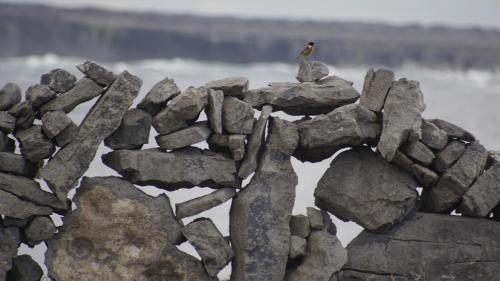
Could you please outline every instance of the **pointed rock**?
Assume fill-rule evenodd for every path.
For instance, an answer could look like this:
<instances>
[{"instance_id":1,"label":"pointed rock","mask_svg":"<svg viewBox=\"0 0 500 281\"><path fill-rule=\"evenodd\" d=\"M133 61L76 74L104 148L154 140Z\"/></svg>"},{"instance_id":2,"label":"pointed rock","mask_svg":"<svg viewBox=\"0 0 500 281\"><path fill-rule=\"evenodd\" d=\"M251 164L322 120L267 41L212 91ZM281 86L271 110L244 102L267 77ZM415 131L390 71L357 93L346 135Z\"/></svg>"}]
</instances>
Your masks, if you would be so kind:
<instances>
[{"instance_id":1,"label":"pointed rock","mask_svg":"<svg viewBox=\"0 0 500 281\"><path fill-rule=\"evenodd\" d=\"M168 101L178 96L181 92L174 80L167 77L155 84L152 88L137 106L137 107L146 111L153 116L154 116L163 109L164 109Z\"/></svg>"},{"instance_id":2,"label":"pointed rock","mask_svg":"<svg viewBox=\"0 0 500 281\"><path fill-rule=\"evenodd\" d=\"M232 188L222 188L211 193L203 196L199 197L180 203L176 204L176 215L177 219L181 219L199 214L212 208L218 206L234 197L236 194L236 189Z\"/></svg>"},{"instance_id":3,"label":"pointed rock","mask_svg":"<svg viewBox=\"0 0 500 281\"><path fill-rule=\"evenodd\" d=\"M194 125L184 129L165 135L160 135L156 137L156 141L160 147L165 150L173 150L183 148L203 141L208 139L212 132L206 121L202 121L194 124Z\"/></svg>"},{"instance_id":4,"label":"pointed rock","mask_svg":"<svg viewBox=\"0 0 500 281\"><path fill-rule=\"evenodd\" d=\"M360 104L364 106L370 110L377 112L381 112L383 108L386 97L393 82L395 76L393 72L389 70L385 69L379 69L375 71L372 69L370 69L365 76L364 81L362 93L360 99Z\"/></svg>"},{"instance_id":5,"label":"pointed rock","mask_svg":"<svg viewBox=\"0 0 500 281\"><path fill-rule=\"evenodd\" d=\"M295 78L300 82L315 82L328 75L329 74L329 70L326 64L320 61L310 61L303 59L300 61L298 73Z\"/></svg>"},{"instance_id":6,"label":"pointed rock","mask_svg":"<svg viewBox=\"0 0 500 281\"><path fill-rule=\"evenodd\" d=\"M205 84L205 87L210 89L217 90L221 90L225 96L231 96L243 99L248 92L249 82L248 78L242 77L230 77L219 80L211 81Z\"/></svg>"},{"instance_id":7,"label":"pointed rock","mask_svg":"<svg viewBox=\"0 0 500 281\"><path fill-rule=\"evenodd\" d=\"M135 108L127 111L124 115L120 125L111 135L104 140L105 145L114 150L119 149L140 149L143 145L148 143L152 121L151 115L145 111L140 109Z\"/></svg>"},{"instance_id":8,"label":"pointed rock","mask_svg":"<svg viewBox=\"0 0 500 281\"><path fill-rule=\"evenodd\" d=\"M12 83L8 82L10 83L5 84L1 90L0 88L0 110L3 111L8 110L14 105L20 102L22 97L21 92L21 88L16 84Z\"/></svg>"},{"instance_id":9,"label":"pointed rock","mask_svg":"<svg viewBox=\"0 0 500 281\"><path fill-rule=\"evenodd\" d=\"M111 85L115 78L114 74L103 67L94 62L90 61L87 61L82 64L77 66L77 69L83 73L87 77L99 84L103 86L106 86Z\"/></svg>"}]
</instances>

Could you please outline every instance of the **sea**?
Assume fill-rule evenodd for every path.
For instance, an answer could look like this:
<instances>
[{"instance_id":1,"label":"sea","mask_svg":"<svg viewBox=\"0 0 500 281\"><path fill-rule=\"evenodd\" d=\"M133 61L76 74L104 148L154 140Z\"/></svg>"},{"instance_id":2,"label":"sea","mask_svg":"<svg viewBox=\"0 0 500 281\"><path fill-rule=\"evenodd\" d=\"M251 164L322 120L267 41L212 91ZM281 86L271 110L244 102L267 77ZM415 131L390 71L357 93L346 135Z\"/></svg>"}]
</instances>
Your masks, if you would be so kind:
<instances>
[{"instance_id":1,"label":"sea","mask_svg":"<svg viewBox=\"0 0 500 281\"><path fill-rule=\"evenodd\" d=\"M424 118L440 118L454 123L472 132L488 150L500 150L500 70L430 68L412 64L408 64L392 69L398 78L405 78L419 81L426 106ZM298 67L297 62L279 63L231 64L219 62L208 62L185 59L155 59L151 60L108 62L97 62L115 73L119 73L125 70L143 79L143 85L134 105L138 103L154 84L166 77L173 78L181 89L191 86L200 86L209 81L234 76L242 76L250 79L250 88L264 87L271 82L294 82ZM44 55L0 59L0 87L9 82L17 83L24 91L30 86L40 82L40 76L56 68L65 69L79 78L84 76L76 69L76 65L83 63L86 58L62 57L51 54ZM305 214L307 207L314 206L313 192L319 180L328 167L333 157L318 163L303 163L293 158L292 164L299 177L293 214ZM139 188L151 196L157 196L163 193L169 195L172 205L212 192L209 188L193 188L169 192L150 186ZM340 66L330 65L330 74L352 81L356 89L361 92L365 74L371 66ZM207 217L213 220L224 236L229 234L229 201L199 215L182 220L186 224L199 217ZM344 222L332 216L337 227L339 240L346 246L363 229L352 222ZM100 176L117 175L114 171L102 164L100 155L111 150L102 145L85 176ZM24 244L18 252L32 254L37 261L43 264L46 247L43 243L31 249ZM78 124L96 101L92 100L77 107L69 116ZM188 243L184 243L179 248L199 258L195 250ZM145 148L157 146L153 137L157 134L152 129L150 140ZM229 276L231 268L227 267L218 275L223 279ZM276 116L295 121L298 118L279 113L272 113ZM63 224L60 216L52 215L57 226ZM198 144L203 148L206 144Z\"/></svg>"}]
</instances>

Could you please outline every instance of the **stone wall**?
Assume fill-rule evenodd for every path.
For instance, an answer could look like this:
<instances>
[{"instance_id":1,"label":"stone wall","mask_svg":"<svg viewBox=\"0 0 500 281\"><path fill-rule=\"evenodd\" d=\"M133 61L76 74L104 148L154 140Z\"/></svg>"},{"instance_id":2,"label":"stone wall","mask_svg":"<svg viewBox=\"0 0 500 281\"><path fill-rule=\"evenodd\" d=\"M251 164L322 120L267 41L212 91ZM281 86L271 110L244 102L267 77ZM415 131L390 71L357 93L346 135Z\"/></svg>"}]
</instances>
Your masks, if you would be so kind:
<instances>
[{"instance_id":1,"label":"stone wall","mask_svg":"<svg viewBox=\"0 0 500 281\"><path fill-rule=\"evenodd\" d=\"M21 242L30 246L47 243L46 264L52 280L217 280L218 272L231 261L232 281L251 281L456 280L498 280L500 272L500 154L483 147L470 132L443 120L421 118L425 105L418 81L399 79L389 70L371 70L367 73L361 95L352 87L352 83L336 76L328 76L330 70L322 63L303 60L300 65L296 83L272 83L263 88L250 90L248 78L232 77L181 90L169 77L159 81L135 107L130 109L141 88L142 80L126 71L117 75L90 61L76 67L86 76L79 80L65 70L57 69L41 76L41 83L28 88L23 100L19 86L9 82L0 91L0 280L39 280L43 272L30 256L16 254ZM291 157L315 163L338 153L314 190L316 207L307 208L307 215L291 215L298 177L291 164ZM215 189L212 193L175 205L175 213L167 196L150 197L134 186L153 186L170 191L199 186ZM198 214L232 199L230 214L230 237L224 237L209 218L198 219L184 226L182 219ZM329 214L361 225L365 230L345 248L339 241ZM114 151L101 156L104 163L122 177L83 177L102 142ZM75 124L68 115L77 105L94 98L98 99L80 125ZM195 247L201 261L180 250L176 246L186 242ZM152 126L157 133L157 148L141 149L148 141ZM277 111L304 118L291 122L272 115ZM54 213L64 215L64 224L57 228L49 216ZM192 146L206 140L209 150ZM67 194L78 185L75 196L70 201ZM40 185L43 180L52 192L45 192ZM202 111L206 112L207 120L198 120ZM21 154L15 153L17 143Z\"/></svg>"}]
</instances>

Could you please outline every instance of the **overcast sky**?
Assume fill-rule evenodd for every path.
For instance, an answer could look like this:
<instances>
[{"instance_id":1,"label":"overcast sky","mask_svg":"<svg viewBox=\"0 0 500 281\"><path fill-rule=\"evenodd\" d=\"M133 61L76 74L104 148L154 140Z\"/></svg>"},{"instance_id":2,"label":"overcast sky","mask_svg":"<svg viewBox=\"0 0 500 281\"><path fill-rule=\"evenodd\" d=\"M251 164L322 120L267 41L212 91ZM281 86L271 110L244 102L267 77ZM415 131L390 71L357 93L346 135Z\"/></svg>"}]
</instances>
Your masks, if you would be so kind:
<instances>
[{"instance_id":1,"label":"overcast sky","mask_svg":"<svg viewBox=\"0 0 500 281\"><path fill-rule=\"evenodd\" d=\"M240 17L268 17L291 18L326 20L349 20L378 21L394 23L446 24L447 25L500 27L500 0L414 0L410 1L402 0L312 0L255 0L251 1L235 0L134 0L0 0L0 2L7 2L18 3L22 2L41 3L72 7L77 6L91 6L122 10L131 10L135 11L144 10L172 13L190 13L208 15L230 15Z\"/></svg>"}]
</instances>

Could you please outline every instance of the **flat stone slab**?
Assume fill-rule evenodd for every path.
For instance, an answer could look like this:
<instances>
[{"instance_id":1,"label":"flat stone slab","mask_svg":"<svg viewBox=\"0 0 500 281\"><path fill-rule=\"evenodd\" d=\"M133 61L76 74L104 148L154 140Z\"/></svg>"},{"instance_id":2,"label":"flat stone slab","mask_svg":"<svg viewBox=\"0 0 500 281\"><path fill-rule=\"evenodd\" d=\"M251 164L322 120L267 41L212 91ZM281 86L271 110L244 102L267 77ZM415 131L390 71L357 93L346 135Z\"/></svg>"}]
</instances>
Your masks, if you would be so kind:
<instances>
[{"instance_id":1,"label":"flat stone slab","mask_svg":"<svg viewBox=\"0 0 500 281\"><path fill-rule=\"evenodd\" d=\"M365 76L364 81L362 93L360 99L360 104L373 111L381 112L384 106L385 101L386 97L395 77L394 72L386 69L378 69L376 70L370 69Z\"/></svg>"},{"instance_id":2,"label":"flat stone slab","mask_svg":"<svg viewBox=\"0 0 500 281\"><path fill-rule=\"evenodd\" d=\"M212 131L209 126L207 122L201 121L187 128L165 135L160 135L155 138L160 148L167 150L172 150L179 149L185 147L207 140L212 133Z\"/></svg>"},{"instance_id":3,"label":"flat stone slab","mask_svg":"<svg viewBox=\"0 0 500 281\"><path fill-rule=\"evenodd\" d=\"M103 67L94 62L90 61L87 61L82 64L77 66L77 69L83 73L84 74L90 79L103 86L107 86L111 84L114 80L115 79L115 75L114 74Z\"/></svg>"},{"instance_id":4,"label":"flat stone slab","mask_svg":"<svg viewBox=\"0 0 500 281\"><path fill-rule=\"evenodd\" d=\"M295 188L298 180L290 161L290 156L298 142L298 135L296 126L292 123L273 117L265 150L260 160L258 169L248 185L233 199L230 215L230 227L231 241L234 253L231 281L255 280L280 281L284 280L286 266L288 258L290 245L290 230L289 226L295 195Z\"/></svg>"},{"instance_id":5,"label":"flat stone slab","mask_svg":"<svg viewBox=\"0 0 500 281\"><path fill-rule=\"evenodd\" d=\"M421 128L422 120L421 115L425 108L423 100L423 95L420 89L419 82L415 81L407 80L403 78L392 83L384 105L384 116L382 133L377 147L381 154L386 160L391 161L399 147L403 142L416 140L420 139L422 135Z\"/></svg>"},{"instance_id":6,"label":"flat stone slab","mask_svg":"<svg viewBox=\"0 0 500 281\"><path fill-rule=\"evenodd\" d=\"M416 190L418 184L411 176L395 166L387 162L379 155L368 148L355 148L338 155L331 163L328 169L320 180L314 193L317 206L328 211L341 219L354 221L370 231L386 231L401 221L411 212L415 209L418 197Z\"/></svg>"},{"instance_id":7,"label":"flat stone slab","mask_svg":"<svg viewBox=\"0 0 500 281\"><path fill-rule=\"evenodd\" d=\"M236 194L236 188L222 188L209 194L186 201L175 205L177 219L182 219L188 217L193 216L217 206L233 198Z\"/></svg>"},{"instance_id":8,"label":"flat stone slab","mask_svg":"<svg viewBox=\"0 0 500 281\"><path fill-rule=\"evenodd\" d=\"M95 178L84 178L75 196L75 202L78 207L64 218L64 224L54 238L47 241L46 263L50 277L58 281L81 280L122 280L126 281L141 280L194 280L207 281L211 280L206 273L201 262L189 255L182 252L170 243L172 237L181 227L169 220L172 216L168 198L163 194L155 198L144 193L125 180L114 177L97 177Z\"/></svg>"},{"instance_id":9,"label":"flat stone slab","mask_svg":"<svg viewBox=\"0 0 500 281\"><path fill-rule=\"evenodd\" d=\"M16 117L15 117L6 111L0 111L0 130L3 132L8 134L14 131L16 123Z\"/></svg>"},{"instance_id":10,"label":"flat stone slab","mask_svg":"<svg viewBox=\"0 0 500 281\"><path fill-rule=\"evenodd\" d=\"M153 116L162 110L166 106L168 101L179 95L181 92L174 80L167 77L160 81L156 83L137 106L137 107L146 111Z\"/></svg>"},{"instance_id":11,"label":"flat stone slab","mask_svg":"<svg viewBox=\"0 0 500 281\"><path fill-rule=\"evenodd\" d=\"M248 78L242 77L229 77L219 80L211 81L205 84L205 87L210 89L217 90L221 90L225 96L233 96L238 98L243 99L248 92L249 82Z\"/></svg>"},{"instance_id":12,"label":"flat stone slab","mask_svg":"<svg viewBox=\"0 0 500 281\"><path fill-rule=\"evenodd\" d=\"M38 215L40 216L52 214L53 210L51 208L37 205L31 202L22 200L18 197L9 192L7 192L2 189L0 192L0 215L4 215L13 218L21 219L25 219L31 216Z\"/></svg>"},{"instance_id":13,"label":"flat stone slab","mask_svg":"<svg viewBox=\"0 0 500 281\"><path fill-rule=\"evenodd\" d=\"M90 111L80 125L78 132L74 139L67 145L57 152L55 156L40 171L40 175L61 200L64 200L76 181L85 173L93 159L101 142L115 131L119 126L124 115L137 95L142 84L142 80L137 77L132 75L125 71L118 76L113 84L108 89Z\"/></svg>"},{"instance_id":14,"label":"flat stone slab","mask_svg":"<svg viewBox=\"0 0 500 281\"><path fill-rule=\"evenodd\" d=\"M104 140L105 145L114 150L119 149L140 149L143 145L148 143L152 122L152 118L150 114L143 110L135 108L128 110L124 115L120 125L111 135Z\"/></svg>"},{"instance_id":15,"label":"flat stone slab","mask_svg":"<svg viewBox=\"0 0 500 281\"><path fill-rule=\"evenodd\" d=\"M236 174L237 170L236 163L232 160L214 152L206 151L193 147L190 147L169 152L165 152L159 149L133 150L120 150L108 153L102 156L103 162L110 167L119 173L125 178L136 184L143 185L151 185L168 190L176 190L180 188L190 188L195 186L219 188L222 187L240 187L241 183Z\"/></svg>"},{"instance_id":16,"label":"flat stone slab","mask_svg":"<svg viewBox=\"0 0 500 281\"><path fill-rule=\"evenodd\" d=\"M425 280L446 281L450 280L461 281L496 280L500 274L500 237L491 233L500 233L500 224L489 220L482 220L453 216L424 213L418 213L409 217L388 234L375 234L364 231L348 245L348 261L339 277L338 281L368 280L385 281L399 280L404 281L416 281Z\"/></svg>"},{"instance_id":17,"label":"flat stone slab","mask_svg":"<svg viewBox=\"0 0 500 281\"><path fill-rule=\"evenodd\" d=\"M304 83L271 83L270 86L254 90L250 90L246 96L245 101L254 107L259 108L266 104L271 105L275 111L281 110L290 115L314 115L327 113L338 107L355 102L361 95L352 87L352 83L335 76L326 78L317 83L306 82Z\"/></svg>"},{"instance_id":18,"label":"flat stone slab","mask_svg":"<svg viewBox=\"0 0 500 281\"><path fill-rule=\"evenodd\" d=\"M23 176L31 178L35 177L38 170L38 163L31 162L26 160L26 158L21 155L9 152L0 152L0 172L12 173Z\"/></svg>"}]
</instances>

